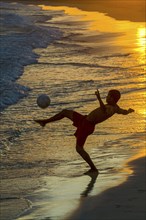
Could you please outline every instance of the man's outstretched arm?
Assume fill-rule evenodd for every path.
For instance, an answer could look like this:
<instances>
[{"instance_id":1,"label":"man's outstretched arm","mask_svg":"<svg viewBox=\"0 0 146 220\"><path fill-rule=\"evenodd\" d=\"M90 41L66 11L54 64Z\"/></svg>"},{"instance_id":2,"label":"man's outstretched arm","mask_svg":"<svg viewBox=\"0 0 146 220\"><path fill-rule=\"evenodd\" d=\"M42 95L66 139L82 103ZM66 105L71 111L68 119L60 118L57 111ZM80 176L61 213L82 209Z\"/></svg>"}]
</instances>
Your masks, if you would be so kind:
<instances>
[{"instance_id":1,"label":"man's outstretched arm","mask_svg":"<svg viewBox=\"0 0 146 220\"><path fill-rule=\"evenodd\" d=\"M127 110L123 109L119 107L120 108L118 108L116 113L119 114L127 115L128 114L134 112L134 110L130 108Z\"/></svg>"},{"instance_id":2,"label":"man's outstretched arm","mask_svg":"<svg viewBox=\"0 0 146 220\"><path fill-rule=\"evenodd\" d=\"M99 90L97 88L97 92L96 90L95 94L99 102L100 106L103 112L104 111L105 113L106 109L105 104L103 102L100 96Z\"/></svg>"}]
</instances>

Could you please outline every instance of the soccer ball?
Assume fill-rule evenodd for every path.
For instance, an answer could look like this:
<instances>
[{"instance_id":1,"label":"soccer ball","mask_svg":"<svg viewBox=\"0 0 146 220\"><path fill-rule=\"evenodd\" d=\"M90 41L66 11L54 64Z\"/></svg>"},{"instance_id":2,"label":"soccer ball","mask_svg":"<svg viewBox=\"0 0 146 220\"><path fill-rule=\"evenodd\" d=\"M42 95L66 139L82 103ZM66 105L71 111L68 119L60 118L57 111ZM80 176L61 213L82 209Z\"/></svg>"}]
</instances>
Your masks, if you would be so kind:
<instances>
[{"instance_id":1,"label":"soccer ball","mask_svg":"<svg viewBox=\"0 0 146 220\"><path fill-rule=\"evenodd\" d=\"M45 94L42 94L38 96L37 101L37 105L41 108L45 109L46 108L50 105L50 100L49 96Z\"/></svg>"}]
</instances>

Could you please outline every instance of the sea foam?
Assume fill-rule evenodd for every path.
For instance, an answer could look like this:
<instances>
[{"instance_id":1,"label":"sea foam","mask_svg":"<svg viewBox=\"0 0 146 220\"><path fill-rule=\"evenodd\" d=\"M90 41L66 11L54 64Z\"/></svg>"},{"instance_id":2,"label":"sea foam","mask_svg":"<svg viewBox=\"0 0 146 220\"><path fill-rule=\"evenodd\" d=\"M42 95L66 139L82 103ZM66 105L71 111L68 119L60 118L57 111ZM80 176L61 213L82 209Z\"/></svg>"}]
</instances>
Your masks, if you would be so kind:
<instances>
[{"instance_id":1,"label":"sea foam","mask_svg":"<svg viewBox=\"0 0 146 220\"><path fill-rule=\"evenodd\" d=\"M24 66L37 62L38 55L34 51L35 48L45 47L49 44L55 40L60 38L62 34L60 30L56 28L51 27L48 25L43 25L47 20L51 19L51 16L45 14L39 7L35 6L31 6L19 4L20 3L13 4L1 2L0 7L2 8L1 13L1 18L0 23L1 29L0 46L1 44L0 57L1 70L0 73L0 111L4 110L8 106L17 102L28 94L30 88L23 85L18 84L16 80L22 75L24 70Z\"/></svg>"}]
</instances>

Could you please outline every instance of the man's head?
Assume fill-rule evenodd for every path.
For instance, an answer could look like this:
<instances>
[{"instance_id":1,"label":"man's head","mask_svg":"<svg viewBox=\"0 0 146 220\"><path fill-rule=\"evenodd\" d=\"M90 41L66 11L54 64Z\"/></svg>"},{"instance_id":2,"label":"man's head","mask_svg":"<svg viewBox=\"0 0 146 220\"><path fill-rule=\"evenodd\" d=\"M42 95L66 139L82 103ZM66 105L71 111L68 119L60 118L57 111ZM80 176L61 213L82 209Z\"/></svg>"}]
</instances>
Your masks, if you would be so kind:
<instances>
[{"instance_id":1,"label":"man's head","mask_svg":"<svg viewBox=\"0 0 146 220\"><path fill-rule=\"evenodd\" d=\"M116 104L120 98L121 96L120 92L117 90L110 90L108 93L107 97L106 98L107 103L111 105Z\"/></svg>"}]
</instances>

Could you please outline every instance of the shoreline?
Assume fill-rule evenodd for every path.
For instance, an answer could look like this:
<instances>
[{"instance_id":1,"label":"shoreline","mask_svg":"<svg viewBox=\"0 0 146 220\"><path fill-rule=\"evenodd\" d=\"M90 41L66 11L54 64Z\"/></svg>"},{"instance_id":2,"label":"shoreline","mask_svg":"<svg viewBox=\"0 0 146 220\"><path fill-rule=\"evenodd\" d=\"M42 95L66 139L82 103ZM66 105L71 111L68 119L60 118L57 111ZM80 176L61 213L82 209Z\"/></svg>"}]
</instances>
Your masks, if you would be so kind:
<instances>
[{"instance_id":1,"label":"shoreline","mask_svg":"<svg viewBox=\"0 0 146 220\"><path fill-rule=\"evenodd\" d=\"M77 203L73 209L66 213L63 219L66 220L97 220L97 216L99 216L101 220L135 220L139 219L141 220L145 220L146 190L146 178L145 173L146 157L144 156L137 159L131 159L129 163L120 171L123 172L129 170L134 172L127 176L127 174L123 176L123 181L121 183L117 182L114 187L110 187L98 194L92 195L87 195L94 189L94 183L98 184L99 180L96 175L95 179L92 178L90 182L82 193L80 189L78 191L80 192L80 196ZM35 201L41 200L37 204L37 206L41 211L42 207L45 212L49 214L48 208L49 203L52 207L52 203L49 199L47 192L53 182L54 185L56 181L60 182L60 177L44 177L45 183L45 190L43 190L44 181L40 181L40 179L33 179L29 178L21 179L8 179L1 182L1 187L3 196L1 199L1 215L0 215L3 220L14 219L29 219L29 217L36 217L33 213L36 206ZM75 184L82 183L82 185L86 185L84 181L85 181L86 176L79 177L73 178L71 182L70 179L66 179L61 178L64 183L64 188L57 187L60 186L56 184L57 188L52 188L53 192L54 190L58 191L58 198L60 198L60 193L59 189L61 189L65 192L68 192L66 195L67 199L69 195L69 190L64 190L66 186L71 189ZM9 192L8 194L5 194L7 188L9 188L12 187L11 191L14 189L13 193ZM23 190L20 195L19 187ZM16 191L16 185L19 185L18 189ZM59 207L58 205L58 210L60 210L61 203ZM37 190L38 194L34 192ZM32 186L35 186L34 190ZM38 193L40 188L40 194ZM74 199L74 203L76 203Z\"/></svg>"},{"instance_id":2,"label":"shoreline","mask_svg":"<svg viewBox=\"0 0 146 220\"><path fill-rule=\"evenodd\" d=\"M146 177L145 173L146 169L145 167L146 163L146 157L141 157L137 159L131 161L127 164L134 172L129 176L125 182L117 186L108 189L102 193L98 195L88 198L83 201L78 208L71 216L66 219L69 220L83 220L81 219L88 220L97 220L97 216L99 216L101 220L138 220L136 219L144 220L146 216L145 210L146 202Z\"/></svg>"},{"instance_id":3,"label":"shoreline","mask_svg":"<svg viewBox=\"0 0 146 220\"><path fill-rule=\"evenodd\" d=\"M26 4L40 5L59 6L75 7L81 10L86 11L92 11L90 12L97 11L106 14L107 16L112 17L117 20L128 20L134 22L145 22L145 18L146 14L145 9L146 4L145 0L139 0L141 1L136 0L132 1L120 0L117 1L113 0L101 0L103 1L97 0L85 0L84 3L80 0L32 0L16 0L16 2ZM13 1L7 0L4 2L11 2Z\"/></svg>"},{"instance_id":4,"label":"shoreline","mask_svg":"<svg viewBox=\"0 0 146 220\"><path fill-rule=\"evenodd\" d=\"M97 220L97 215L100 215L100 212L101 212L101 216L103 216L103 219L101 217L100 220L107 220L107 218L106 219L104 217L105 214L107 214L107 216L112 218L108 218L112 220L114 220L112 215L111 213L113 212L118 215L115 216L115 220L119 219L119 214L123 215L123 212L127 214L128 213L131 207L129 207L131 204L130 202L135 202L134 199L146 190L143 188L143 185L141 186L139 182L141 177L141 179L144 179L141 172L141 175L139 176L140 171L142 171L144 166L143 166L143 162L140 162L142 160L142 158L137 160L132 160L132 162L129 163L129 166L131 166L133 168L134 172L132 175L129 176L129 178L123 184L120 185L117 183L117 186L113 188L110 187L110 186L108 186L108 190L104 191L104 193L98 194L96 196L93 196L84 200L85 204L83 203L79 206L79 215L81 211L83 213L83 218L81 219L80 216L79 216L79 220L81 220L83 219L86 220L85 216L86 216L85 212L88 211L88 208L89 208L89 212L87 213L87 220L94 220L95 217L95 220ZM14 186L14 190L16 187L17 184L18 184L19 187L17 187L19 191L19 187L20 187L20 195L18 195L18 198L16 193L16 197L12 197L11 199L9 196L3 199L3 201L1 200L2 203L4 201L4 199L6 200L6 203L4 204L4 208L6 208L6 213L12 216L11 214L12 211L9 209L12 208L13 211L19 211L17 204L22 204L22 207L20 207L20 211L23 211L24 208L24 211L28 209L28 212L29 212L30 205L31 203L29 203L29 199L28 200L23 199L23 195L25 195L27 187L25 188L25 184L27 186L30 184L30 187L28 187L28 193L29 193L29 188L30 188L30 191L36 190L32 188L32 186L36 186L36 180L34 181L34 184L32 184L33 182L31 178L27 176L26 179L24 179L24 182L23 179L20 178L20 180L23 180L19 182L18 181L17 179L14 179L13 186ZM135 189L135 185L139 187L137 187L137 194L131 194L130 196L128 190L126 194L124 190L122 192L124 191L124 193L119 193L119 190L121 190L121 187L125 186L125 189L127 187L127 184L130 189L132 188L132 191ZM120 202L113 199L113 200L111 200L111 198L115 197L115 199L120 195L121 197L120 196L121 199ZM143 220L140 218L141 216L136 216L136 218L135 219L133 217L130 220L137 220L138 219ZM69 189L73 189L70 180L68 186ZM9 179L4 182L9 181L10 184L10 188L12 186L12 180ZM38 183L38 189L39 187L42 187L43 184L41 182ZM130 198L127 199L124 198L124 199L122 197L124 195L124 196L126 195L126 196L128 195ZM132 186L129 186L129 181L130 183L133 183L133 180L134 180L134 184ZM6 205L9 199L9 203L11 203L11 207L9 207L10 204ZM85 207L85 210L84 210L84 205L86 204L87 201L87 208ZM67 197L65 192L63 193L64 195L62 196ZM99 209L99 214L98 214L96 209L98 208ZM23 3L27 2L21 1L18 0L17 2L23 2ZM44 195L42 196L42 200L44 201ZM80 182L82 186L83 185L83 181ZM139 204L142 203L141 201L138 200ZM86 191L84 192L85 196L88 191L87 192ZM39 199L38 195L36 195L36 198ZM51 191L56 192L53 187L53 190ZM107 210L108 214L107 213L105 213L105 210ZM22 189L24 189L24 194L22 193L23 192ZM142 180L141 183L144 183L144 181ZM46 1L41 1L41 2L46 2ZM60 196L61 189L59 193ZM98 207L96 207L96 204L98 205ZM77 218L75 217L75 220L77 220ZM56 180L53 183L56 183ZM116 189L116 192L113 192ZM94 207L91 205L94 204ZM110 210L113 208L113 211ZM37 5L35 3L32 4ZM78 188L79 188L79 184L78 184ZM30 194L32 194L32 192L30 192ZM22 196L22 200L20 196ZM47 201L49 197L47 197ZM97 201L97 197L98 197L98 201ZM126 200L126 202L124 201L124 199ZM27 3L30 2L29 0ZM137 209L134 207L135 210ZM73 218L71 217L70 220ZM144 159L144 162L145 162L145 159ZM130 178L133 177L133 179ZM40 181L40 178L39 178L39 181ZM27 182L30 181L30 183ZM98 181L97 181L97 184L98 184ZM48 186L48 189L49 189L49 186ZM9 189L9 187L6 188ZM112 196L112 195L115 195L115 196ZM40 201L39 201L39 204L40 204ZM112 204L111 204L111 201L112 201ZM126 202L129 202L128 204ZM93 216L93 218L90 217ZM69 168L67 167L67 169ZM20 183L20 185L18 183ZM71 198L70 196L69 198ZM143 204L145 203L143 202ZM11 212L9 213L9 211ZM6 218L8 220L8 218ZM125 220L127 220L127 218ZM48 181L49 184L49 181ZM80 200L79 200L80 203ZM110 204L110 207L109 204ZM31 210L34 211L34 210ZM15 215L15 212L14 215ZM76 212L75 215L76 215ZM73 216L74 216L74 213ZM21 171L22 172L22 170ZM120 173L120 172L118 171ZM19 194L19 192L18 193Z\"/></svg>"}]
</instances>

